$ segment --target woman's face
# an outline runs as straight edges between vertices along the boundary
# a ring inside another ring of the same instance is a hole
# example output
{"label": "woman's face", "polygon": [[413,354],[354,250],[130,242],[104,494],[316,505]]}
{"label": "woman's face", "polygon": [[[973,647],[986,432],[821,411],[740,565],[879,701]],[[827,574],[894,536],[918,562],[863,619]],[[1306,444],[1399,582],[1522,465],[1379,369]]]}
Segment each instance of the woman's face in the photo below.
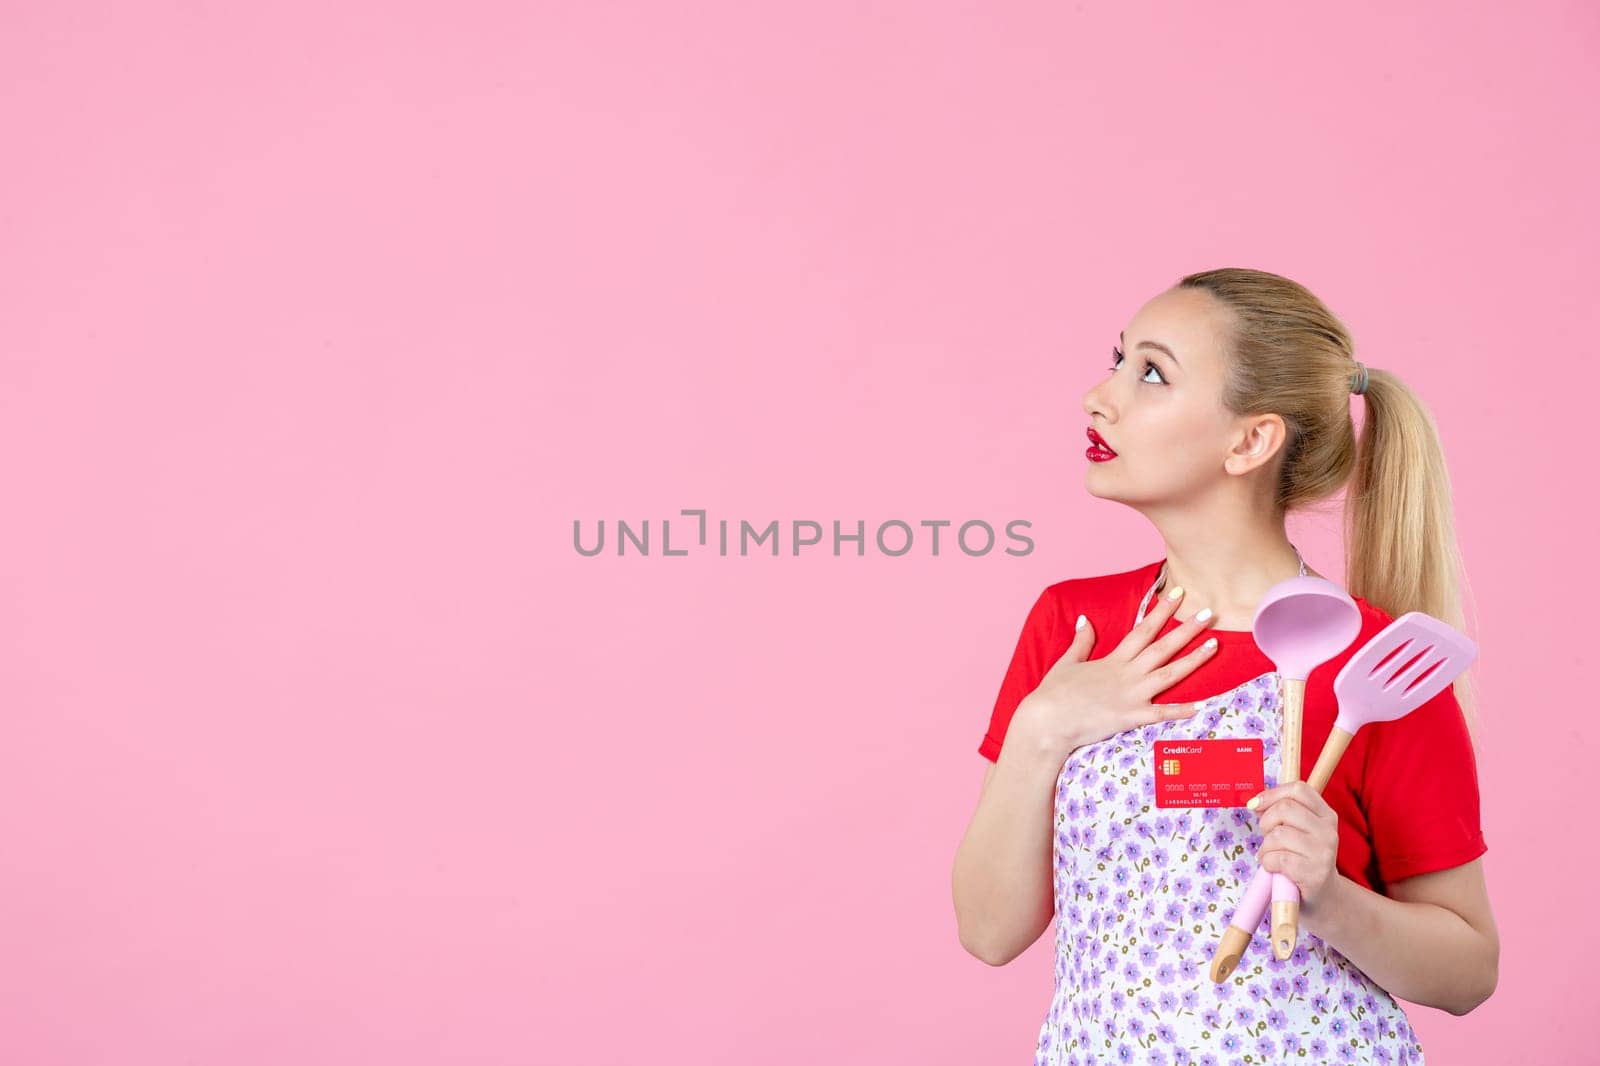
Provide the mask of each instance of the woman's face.
{"label": "woman's face", "polygon": [[[1117,455],[1103,462],[1086,457],[1085,485],[1090,494],[1135,506],[1181,504],[1201,498],[1233,474],[1243,473],[1261,462],[1236,458],[1227,466],[1230,450],[1241,444],[1251,422],[1233,414],[1222,405],[1225,309],[1201,289],[1172,289],[1153,298],[1132,318],[1116,346],[1122,354],[1106,356],[1114,366],[1083,398],[1089,425]],[[1089,439],[1082,440],[1085,450],[1099,452]]]}

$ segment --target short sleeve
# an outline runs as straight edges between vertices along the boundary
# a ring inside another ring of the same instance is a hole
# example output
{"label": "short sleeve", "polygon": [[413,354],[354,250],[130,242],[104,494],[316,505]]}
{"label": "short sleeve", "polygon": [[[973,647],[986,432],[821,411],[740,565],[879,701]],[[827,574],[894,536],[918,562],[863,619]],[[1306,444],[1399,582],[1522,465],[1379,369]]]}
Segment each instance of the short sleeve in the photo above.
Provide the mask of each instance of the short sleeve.
{"label": "short sleeve", "polygon": [[978,749],[982,755],[992,761],[998,759],[1009,723],[1020,702],[1036,688],[1052,663],[1046,659],[1057,624],[1057,609],[1053,595],[1047,588],[1037,599],[1028,613],[995,702],[988,729]]}
{"label": "short sleeve", "polygon": [[1364,727],[1372,731],[1360,789],[1378,874],[1385,884],[1415,875],[1451,868],[1475,859],[1487,850],[1480,823],[1480,797],[1475,757],[1464,717],[1451,685],[1403,718]]}

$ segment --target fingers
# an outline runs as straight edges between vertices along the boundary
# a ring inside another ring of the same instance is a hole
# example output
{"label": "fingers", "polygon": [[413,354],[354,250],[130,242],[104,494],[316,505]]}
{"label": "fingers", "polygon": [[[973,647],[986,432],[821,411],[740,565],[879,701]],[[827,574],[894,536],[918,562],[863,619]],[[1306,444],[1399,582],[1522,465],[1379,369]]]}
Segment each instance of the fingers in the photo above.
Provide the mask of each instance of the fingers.
{"label": "fingers", "polygon": [[1188,654],[1149,673],[1141,684],[1141,694],[1151,698],[1166,690],[1191,673],[1215,653],[1217,642],[1213,636]]}
{"label": "fingers", "polygon": [[1058,658],[1057,663],[1072,663],[1081,662],[1087,659],[1093,647],[1095,638],[1093,625],[1084,614],[1079,614],[1076,619],[1074,635],[1068,646]]}
{"label": "fingers", "polygon": [[1264,835],[1277,827],[1288,827],[1311,835],[1324,834],[1337,825],[1337,815],[1321,796],[1302,780],[1275,787],[1261,794],[1260,801],[1253,809],[1258,813],[1258,827]]}
{"label": "fingers", "polygon": [[1203,702],[1181,702],[1165,704],[1150,704],[1140,708],[1132,726],[1141,726],[1182,719],[1190,718],[1202,708]]}
{"label": "fingers", "polygon": [[1162,636],[1149,645],[1133,659],[1136,664],[1144,664],[1149,668],[1153,669],[1165,663],[1180,649],[1189,643],[1200,631],[1214,622],[1215,614],[1208,608],[1201,613],[1184,620],[1169,633]]}
{"label": "fingers", "polygon": [[1154,600],[1145,618],[1126,635],[1111,655],[1126,661],[1131,660],[1144,651],[1174,612],[1182,598],[1182,587],[1173,586]]}

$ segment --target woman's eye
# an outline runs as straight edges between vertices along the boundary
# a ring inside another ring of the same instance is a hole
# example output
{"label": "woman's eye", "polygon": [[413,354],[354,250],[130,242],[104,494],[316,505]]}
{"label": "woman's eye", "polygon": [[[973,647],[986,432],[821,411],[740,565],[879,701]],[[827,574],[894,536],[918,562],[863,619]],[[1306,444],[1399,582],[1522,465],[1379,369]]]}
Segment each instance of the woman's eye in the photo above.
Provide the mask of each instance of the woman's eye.
{"label": "woman's eye", "polygon": [[[1155,365],[1146,361],[1146,374],[1155,373],[1157,380],[1152,381],[1147,377],[1141,377],[1142,380],[1153,384],[1157,383],[1166,384],[1164,377]],[[1123,354],[1119,349],[1113,348],[1113,362],[1110,369],[1115,372],[1123,358]]]}

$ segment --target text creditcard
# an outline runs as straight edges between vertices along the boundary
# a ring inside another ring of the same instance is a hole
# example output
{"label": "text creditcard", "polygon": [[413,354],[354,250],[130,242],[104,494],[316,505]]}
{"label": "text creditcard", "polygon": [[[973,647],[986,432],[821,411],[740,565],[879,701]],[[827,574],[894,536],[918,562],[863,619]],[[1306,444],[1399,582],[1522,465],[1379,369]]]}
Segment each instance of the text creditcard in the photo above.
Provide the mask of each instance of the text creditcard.
{"label": "text creditcard", "polygon": [[1156,741],[1154,745],[1156,807],[1161,808],[1179,808],[1243,806],[1251,797],[1265,790],[1262,739],[1240,739]]}

